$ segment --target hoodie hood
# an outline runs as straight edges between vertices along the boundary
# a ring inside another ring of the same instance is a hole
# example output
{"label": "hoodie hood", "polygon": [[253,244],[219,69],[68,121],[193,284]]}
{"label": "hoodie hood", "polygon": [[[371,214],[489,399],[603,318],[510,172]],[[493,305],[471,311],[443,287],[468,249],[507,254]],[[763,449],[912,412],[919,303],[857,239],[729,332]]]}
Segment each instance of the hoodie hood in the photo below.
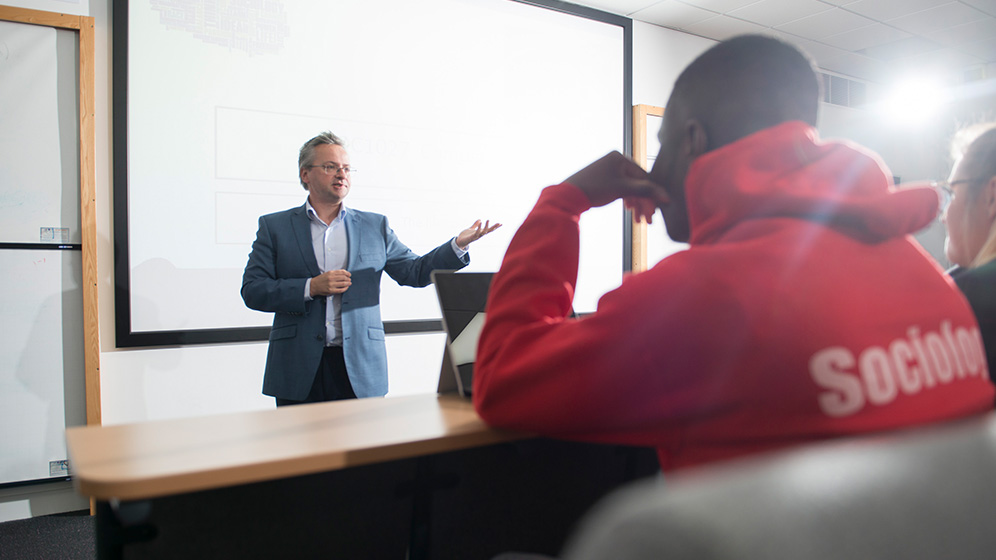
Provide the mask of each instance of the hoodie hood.
{"label": "hoodie hood", "polygon": [[925,186],[897,189],[892,186],[891,174],[876,155],[856,145],[842,141],[820,141],[816,130],[804,122],[791,121],[755,133],[697,158],[691,165],[686,182],[686,194],[691,230],[690,244],[708,244],[717,242],[729,229],[746,220],[770,218],[792,218],[824,223],[853,237],[873,243],[915,232],[929,224],[939,212],[939,198],[934,188]]}

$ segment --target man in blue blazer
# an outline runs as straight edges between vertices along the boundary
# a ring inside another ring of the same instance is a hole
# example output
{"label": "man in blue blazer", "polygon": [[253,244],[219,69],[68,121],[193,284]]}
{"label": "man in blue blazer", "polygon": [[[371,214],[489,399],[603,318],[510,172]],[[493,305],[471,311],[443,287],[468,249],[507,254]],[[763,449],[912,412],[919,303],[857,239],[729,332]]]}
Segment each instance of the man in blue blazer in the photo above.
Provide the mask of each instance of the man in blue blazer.
{"label": "man in blue blazer", "polygon": [[385,335],[379,307],[380,282],[383,271],[401,285],[421,287],[429,284],[434,269],[459,269],[469,264],[467,245],[501,226],[477,221],[470,228],[421,257],[399,241],[383,215],[347,208],[342,204],[351,187],[349,157],[340,138],[327,131],[304,143],[299,156],[299,176],[309,197],[303,206],[260,217],[257,235],[244,272],[241,294],[248,308],[275,313],[270,336],[262,393],[275,397],[278,406],[315,402],[386,395],[388,385]]}

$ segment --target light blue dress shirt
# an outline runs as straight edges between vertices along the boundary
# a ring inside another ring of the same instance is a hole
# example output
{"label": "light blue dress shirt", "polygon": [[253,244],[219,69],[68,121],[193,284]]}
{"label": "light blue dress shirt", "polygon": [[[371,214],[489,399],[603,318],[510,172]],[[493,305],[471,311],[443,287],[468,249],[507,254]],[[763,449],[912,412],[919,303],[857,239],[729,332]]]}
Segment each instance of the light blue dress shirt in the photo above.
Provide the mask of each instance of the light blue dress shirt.
{"label": "light blue dress shirt", "polygon": [[[329,225],[320,219],[308,200],[306,206],[309,219],[313,247],[317,262],[322,273],[332,270],[346,269],[348,261],[348,238],[343,218],[349,210],[343,204],[338,214]],[[328,296],[329,303],[326,307],[326,325],[325,346],[342,346],[343,342],[341,322],[341,305],[342,293]],[[451,246],[458,258],[462,258],[468,251],[458,247],[454,236],[451,240]],[[310,295],[310,278],[305,283],[304,296],[306,302],[313,299]]]}

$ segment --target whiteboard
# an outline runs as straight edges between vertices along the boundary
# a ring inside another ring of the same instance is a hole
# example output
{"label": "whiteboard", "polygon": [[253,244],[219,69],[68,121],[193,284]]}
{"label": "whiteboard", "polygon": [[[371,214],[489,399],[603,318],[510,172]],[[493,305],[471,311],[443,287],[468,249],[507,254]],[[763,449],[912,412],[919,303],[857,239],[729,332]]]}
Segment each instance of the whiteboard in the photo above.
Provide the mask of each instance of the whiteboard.
{"label": "whiteboard", "polygon": [[82,264],[79,191],[79,133],[77,104],[78,44],[75,32],[0,20],[0,134],[0,308],[3,312],[0,332],[0,486],[68,477],[69,473],[64,435],[65,427],[85,424],[85,370],[83,342]]}
{"label": "whiteboard", "polygon": [[76,104],[76,41],[74,32],[0,20],[0,83],[5,84],[0,89],[0,243],[81,243],[79,196],[78,132]]}
{"label": "whiteboard", "polygon": [[66,427],[85,424],[82,288],[82,255],[80,251],[0,249],[0,291],[3,303],[3,319],[0,323],[0,434],[0,484],[69,476],[64,435]]}
{"label": "whiteboard", "polygon": [[[499,221],[506,226],[471,247],[471,270],[496,271],[509,241],[545,186],[557,183],[610,150],[625,151],[629,107],[628,70],[629,19],[615,17],[608,22],[507,0],[276,1],[249,5],[149,0],[115,4],[115,45],[127,45],[127,66],[114,72],[115,80],[126,75],[126,86],[115,83],[116,100],[126,94],[127,136],[115,134],[115,161],[128,163],[115,172],[117,259],[119,346],[137,334],[269,326],[273,316],[247,309],[240,297],[241,278],[260,215],[302,205],[307,197],[298,180],[297,153],[304,141],[327,129],[344,138],[356,172],[346,206],[385,214],[401,240],[419,254],[447,241],[478,218]],[[587,212],[582,219],[582,251],[575,307],[580,311],[594,310],[598,297],[622,282],[624,245],[622,206],[617,204]],[[387,321],[439,319],[434,291],[399,287],[387,278],[382,285],[382,317]]]}

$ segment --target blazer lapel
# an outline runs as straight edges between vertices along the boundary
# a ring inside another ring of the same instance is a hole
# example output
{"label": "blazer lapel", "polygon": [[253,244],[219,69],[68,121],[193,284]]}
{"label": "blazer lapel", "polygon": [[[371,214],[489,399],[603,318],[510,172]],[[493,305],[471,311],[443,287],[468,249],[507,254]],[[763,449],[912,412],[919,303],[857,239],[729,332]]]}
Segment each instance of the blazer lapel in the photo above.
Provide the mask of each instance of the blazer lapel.
{"label": "blazer lapel", "polygon": [[318,276],[321,272],[316,259],[310,231],[310,222],[307,213],[306,203],[291,213],[291,224],[298,246],[301,250],[302,259],[312,276]]}
{"label": "blazer lapel", "polygon": [[354,211],[347,209],[345,216],[344,223],[346,227],[347,245],[348,249],[346,270],[355,270],[355,261],[358,254],[360,242],[360,229],[356,224],[356,215]]}

